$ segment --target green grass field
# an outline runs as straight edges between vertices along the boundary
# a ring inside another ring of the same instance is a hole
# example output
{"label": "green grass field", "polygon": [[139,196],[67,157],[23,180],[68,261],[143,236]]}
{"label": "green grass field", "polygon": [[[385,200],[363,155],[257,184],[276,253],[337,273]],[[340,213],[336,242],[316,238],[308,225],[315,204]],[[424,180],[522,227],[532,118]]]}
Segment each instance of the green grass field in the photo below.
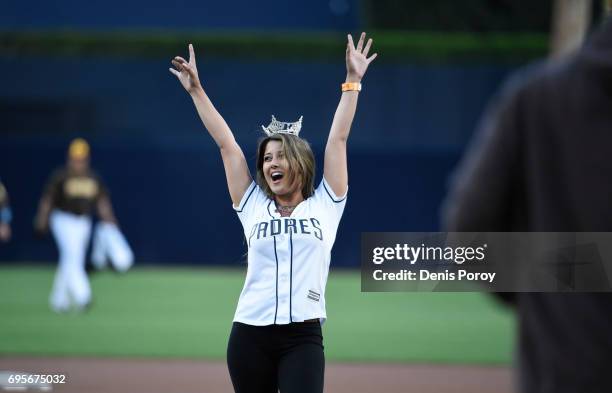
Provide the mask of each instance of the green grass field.
{"label": "green grass field", "polygon": [[[72,356],[167,357],[213,359],[223,360],[234,310],[243,282],[245,270],[202,268],[136,268],[124,275],[102,272],[92,276],[95,306],[86,314],[57,315],[48,310],[47,301],[54,273],[53,267],[17,267],[0,267],[0,355],[13,354]],[[487,295],[476,293],[361,293],[359,271],[331,271],[327,291],[328,322],[324,325],[324,341],[327,359],[331,361],[406,362],[415,363],[510,364],[513,342],[514,320],[511,313],[495,304]]]}

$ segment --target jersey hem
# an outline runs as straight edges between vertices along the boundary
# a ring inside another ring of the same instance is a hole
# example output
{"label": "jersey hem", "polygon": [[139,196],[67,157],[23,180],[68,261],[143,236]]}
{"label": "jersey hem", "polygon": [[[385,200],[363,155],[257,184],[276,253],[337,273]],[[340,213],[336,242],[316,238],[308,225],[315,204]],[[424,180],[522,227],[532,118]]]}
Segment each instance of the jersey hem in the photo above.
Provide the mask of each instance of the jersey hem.
{"label": "jersey hem", "polygon": [[288,321],[285,323],[270,323],[259,321],[241,318],[234,318],[232,322],[237,322],[253,326],[262,326],[283,325],[287,325],[291,323],[302,322],[306,320],[311,319],[318,318],[322,325],[328,318],[324,316],[313,316],[297,320],[293,319],[292,321]]}

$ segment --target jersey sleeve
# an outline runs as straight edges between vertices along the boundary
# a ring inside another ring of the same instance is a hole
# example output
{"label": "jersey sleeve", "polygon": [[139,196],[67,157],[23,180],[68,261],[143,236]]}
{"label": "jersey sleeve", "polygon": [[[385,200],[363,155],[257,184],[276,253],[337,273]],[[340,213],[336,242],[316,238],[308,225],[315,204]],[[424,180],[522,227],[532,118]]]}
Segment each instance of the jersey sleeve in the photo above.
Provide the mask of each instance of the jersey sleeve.
{"label": "jersey sleeve", "polygon": [[248,228],[251,221],[255,218],[257,213],[266,208],[266,205],[269,201],[266,195],[256,183],[253,180],[245,192],[238,206],[232,206],[236,212],[244,228]]}
{"label": "jersey sleeve", "polygon": [[49,198],[53,207],[57,206],[58,202],[61,198],[62,190],[62,184],[66,176],[65,170],[60,169],[56,169],[51,175],[47,181],[44,188],[43,196]]}
{"label": "jersey sleeve", "polygon": [[91,175],[92,179],[96,182],[98,189],[98,191],[95,199],[98,200],[103,197],[111,198],[110,197],[110,192],[106,184],[98,173],[94,171],[91,171]]}
{"label": "jersey sleeve", "polygon": [[335,231],[339,225],[346,203],[348,191],[343,195],[341,196],[336,195],[329,184],[324,177],[323,177],[313,196],[316,206],[327,219],[329,224]]}

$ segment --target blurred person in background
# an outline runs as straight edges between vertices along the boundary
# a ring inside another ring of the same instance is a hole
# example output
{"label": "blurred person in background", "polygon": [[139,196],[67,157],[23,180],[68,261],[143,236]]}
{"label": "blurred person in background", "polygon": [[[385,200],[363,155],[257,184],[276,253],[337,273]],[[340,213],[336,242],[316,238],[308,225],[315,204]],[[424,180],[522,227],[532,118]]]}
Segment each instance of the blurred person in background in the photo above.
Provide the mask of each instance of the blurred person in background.
{"label": "blurred person in background", "polygon": [[9,198],[8,191],[0,179],[0,242],[8,242],[11,237],[11,228],[10,224],[12,219],[12,211],[11,211]]}
{"label": "blurred person in background", "polygon": [[86,255],[92,227],[92,214],[95,209],[101,221],[116,225],[117,221],[114,215],[108,193],[99,176],[91,170],[89,165],[90,147],[85,140],[79,138],[72,141],[69,147],[66,167],[56,170],[48,181],[40,201],[35,221],[35,229],[44,234],[50,228],[57,245],[59,253],[59,261],[50,298],[50,307],[56,312],[67,312],[73,307],[78,311],[86,309],[90,305],[92,297],[89,281],[85,271]]}
{"label": "blurred person in background", "polygon": [[[485,114],[474,141],[461,162],[443,210],[444,229],[448,232],[612,232],[612,24],[609,16],[601,28],[574,54],[561,60],[532,66],[512,77]],[[499,295],[514,306],[518,315],[518,375],[519,391],[528,393],[612,392],[612,379],[608,373],[612,364],[612,293],[504,293]]]}

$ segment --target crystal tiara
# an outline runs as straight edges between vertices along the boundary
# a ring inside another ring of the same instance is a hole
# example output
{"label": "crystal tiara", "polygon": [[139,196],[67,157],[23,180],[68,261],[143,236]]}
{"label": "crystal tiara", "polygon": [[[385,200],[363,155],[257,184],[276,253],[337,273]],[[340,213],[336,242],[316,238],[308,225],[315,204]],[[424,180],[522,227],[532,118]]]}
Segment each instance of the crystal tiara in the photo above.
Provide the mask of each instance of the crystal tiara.
{"label": "crystal tiara", "polygon": [[270,123],[266,128],[262,124],[262,128],[266,134],[266,135],[271,136],[274,134],[278,134],[282,133],[291,135],[298,136],[301,129],[303,116],[301,116],[297,122],[282,122],[277,120],[273,114],[272,119]]}

